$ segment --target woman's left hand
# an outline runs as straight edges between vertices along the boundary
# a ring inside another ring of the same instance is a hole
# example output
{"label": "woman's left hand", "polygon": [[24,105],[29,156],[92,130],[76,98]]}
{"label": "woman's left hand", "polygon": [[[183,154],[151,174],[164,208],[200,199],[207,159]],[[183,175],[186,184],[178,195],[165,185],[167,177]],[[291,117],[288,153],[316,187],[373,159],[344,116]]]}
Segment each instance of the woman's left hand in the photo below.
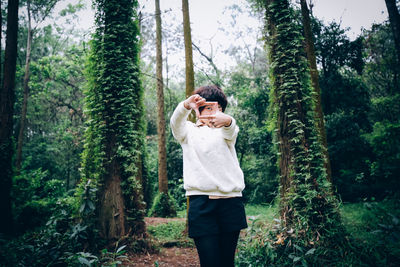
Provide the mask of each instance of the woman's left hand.
{"label": "woman's left hand", "polygon": [[227,127],[231,125],[232,120],[231,116],[224,114],[223,112],[217,111],[215,117],[215,118],[210,120],[211,125],[216,128]]}

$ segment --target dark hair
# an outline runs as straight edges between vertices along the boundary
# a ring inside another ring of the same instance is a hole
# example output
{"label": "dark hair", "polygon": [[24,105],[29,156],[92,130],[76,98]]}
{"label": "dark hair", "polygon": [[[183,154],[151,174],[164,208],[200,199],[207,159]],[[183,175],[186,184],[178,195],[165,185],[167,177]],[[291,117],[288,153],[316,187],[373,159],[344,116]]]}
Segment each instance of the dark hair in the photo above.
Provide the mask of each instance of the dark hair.
{"label": "dark hair", "polygon": [[221,88],[216,85],[206,85],[208,86],[203,86],[196,89],[193,93],[193,94],[197,94],[206,99],[206,101],[216,101],[221,107],[223,112],[224,112],[228,103],[226,95],[224,93]]}

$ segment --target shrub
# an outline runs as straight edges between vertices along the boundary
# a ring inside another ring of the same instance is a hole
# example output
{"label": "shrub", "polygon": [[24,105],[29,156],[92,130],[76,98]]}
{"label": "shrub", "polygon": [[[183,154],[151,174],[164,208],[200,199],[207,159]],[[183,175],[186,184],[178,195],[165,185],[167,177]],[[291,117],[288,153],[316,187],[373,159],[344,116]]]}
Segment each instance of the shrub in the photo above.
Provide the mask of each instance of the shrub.
{"label": "shrub", "polygon": [[162,193],[158,193],[155,198],[153,204],[152,208],[150,209],[149,214],[150,216],[159,217],[176,217],[177,213],[176,212],[176,207],[175,202],[171,195],[169,194]]}

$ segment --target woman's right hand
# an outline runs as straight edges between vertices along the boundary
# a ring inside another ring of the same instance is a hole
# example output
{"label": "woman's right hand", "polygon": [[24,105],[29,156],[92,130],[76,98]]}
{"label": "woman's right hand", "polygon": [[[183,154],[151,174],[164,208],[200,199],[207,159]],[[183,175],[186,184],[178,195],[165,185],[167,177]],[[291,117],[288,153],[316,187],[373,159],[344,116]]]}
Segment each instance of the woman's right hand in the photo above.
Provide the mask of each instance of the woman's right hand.
{"label": "woman's right hand", "polygon": [[196,94],[187,98],[183,103],[185,108],[189,110],[189,109],[193,109],[196,113],[197,118],[198,117],[200,116],[199,107],[203,106],[206,101],[206,99],[197,94]]}

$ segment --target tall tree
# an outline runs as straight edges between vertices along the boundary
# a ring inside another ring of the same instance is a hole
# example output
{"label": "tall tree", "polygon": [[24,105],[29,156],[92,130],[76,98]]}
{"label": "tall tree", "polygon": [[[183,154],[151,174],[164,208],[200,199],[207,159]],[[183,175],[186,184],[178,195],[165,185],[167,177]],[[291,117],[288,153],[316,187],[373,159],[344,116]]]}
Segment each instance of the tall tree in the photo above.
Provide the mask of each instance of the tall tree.
{"label": "tall tree", "polygon": [[[19,131],[17,144],[16,163],[16,170],[18,173],[21,167],[22,155],[22,150],[27,112],[28,101],[29,93],[29,88],[30,70],[31,60],[32,42],[34,33],[38,24],[32,29],[32,15],[31,0],[27,0],[26,4],[27,6],[27,40],[25,62],[25,72],[23,82],[23,101],[22,105],[20,122],[19,127]],[[49,14],[57,2],[59,0],[53,0],[49,1],[33,1],[34,17],[41,21],[43,21]]]}
{"label": "tall tree", "polygon": [[167,217],[176,215],[176,212],[169,198],[168,189],[167,163],[166,142],[166,126],[164,112],[164,92],[162,68],[162,32],[161,19],[160,2],[159,0],[155,0],[156,34],[156,65],[157,87],[157,123],[158,145],[158,180],[160,196],[156,200],[153,207],[153,214],[158,216]]}
{"label": "tall tree", "polygon": [[396,4],[397,0],[385,0],[386,6],[388,10],[390,23],[394,37],[395,45],[397,53],[398,63],[399,65],[400,63],[400,16],[399,11]]}
{"label": "tall tree", "polygon": [[160,4],[159,0],[155,0],[156,34],[156,65],[157,87],[157,110],[158,118],[157,122],[158,144],[158,168],[159,190],[160,193],[168,194],[168,182],[167,178],[166,155],[166,139],[165,135],[166,127],[165,121],[164,110],[164,101],[162,65],[162,34],[161,17]]}
{"label": "tall tree", "polygon": [[183,23],[184,36],[185,52],[185,65],[186,87],[186,97],[190,96],[194,90],[194,80],[193,59],[193,54],[192,56],[193,51],[192,47],[191,30],[190,26],[189,7],[188,0],[182,0]]}
{"label": "tall tree", "polygon": [[100,236],[110,242],[118,240],[125,236],[132,236],[136,239],[145,236],[143,191],[142,184],[144,145],[143,94],[139,77],[139,34],[137,8],[139,3],[135,0],[96,0],[96,29],[91,46],[91,53],[89,61],[89,83],[86,103],[87,107],[88,125],[85,148],[83,155],[83,177],[80,189],[89,186],[97,190],[96,195],[89,195],[92,199],[92,204],[81,194],[83,204],[88,203],[82,210],[86,207],[96,215],[96,223]]}
{"label": "tall tree", "polygon": [[[0,57],[0,85],[1,87],[3,83],[1,82],[3,81],[2,78],[2,53],[3,55],[2,50],[2,45],[1,43],[3,42],[0,42],[0,52],[1,50]],[[2,1],[0,1],[0,29],[3,29],[3,21],[2,12],[3,14],[1,6]],[[2,30],[0,30],[0,40],[2,40]]]}
{"label": "tall tree", "polygon": [[12,164],[13,146],[12,142],[13,128],[13,116],[15,96],[15,78],[16,70],[17,48],[18,24],[18,14],[19,0],[8,0],[7,20],[6,43],[4,65],[3,85],[1,90],[0,101],[0,178],[0,209],[2,212],[2,218],[0,221],[0,232],[7,234],[11,234],[13,229],[12,219],[11,196],[12,173],[13,175]]}
{"label": "tall tree", "polygon": [[[307,65],[299,29],[296,24],[288,0],[266,0],[265,4],[267,21],[269,56],[271,67],[273,106],[279,152],[278,158],[280,177],[280,211],[282,227],[282,231],[277,235],[278,239],[275,243],[278,253],[283,253],[279,259],[285,262],[290,254],[294,255],[299,254],[298,246],[307,251],[317,244],[327,250],[327,254],[336,252],[331,248],[336,248],[342,240],[343,228],[340,219],[337,202],[331,191],[331,186],[326,177],[326,172],[323,166],[324,158],[315,123],[315,117],[311,95],[312,88],[307,69]],[[316,258],[318,264],[320,259]]]}
{"label": "tall tree", "polygon": [[332,174],[330,160],[328,150],[327,138],[321,100],[321,91],[319,83],[319,75],[317,67],[316,60],[315,50],[312,31],[311,29],[310,14],[306,1],[307,0],[301,0],[301,5],[302,19],[304,31],[307,57],[310,69],[310,75],[312,84],[314,91],[314,99],[315,105],[314,109],[317,116],[317,123],[320,139],[322,143],[323,147],[323,151],[325,156],[324,166],[327,172],[327,177],[328,181],[332,182]]}
{"label": "tall tree", "polygon": [[32,40],[33,32],[32,34],[31,15],[31,4],[30,6],[31,1],[27,0],[27,8],[28,24],[26,53],[25,66],[25,73],[23,82],[24,94],[22,108],[21,112],[20,125],[17,144],[16,165],[16,171],[19,172],[21,167],[22,152],[23,138],[25,125],[25,121],[27,112],[27,106],[29,91],[29,86],[28,86],[30,74],[31,49]]}

